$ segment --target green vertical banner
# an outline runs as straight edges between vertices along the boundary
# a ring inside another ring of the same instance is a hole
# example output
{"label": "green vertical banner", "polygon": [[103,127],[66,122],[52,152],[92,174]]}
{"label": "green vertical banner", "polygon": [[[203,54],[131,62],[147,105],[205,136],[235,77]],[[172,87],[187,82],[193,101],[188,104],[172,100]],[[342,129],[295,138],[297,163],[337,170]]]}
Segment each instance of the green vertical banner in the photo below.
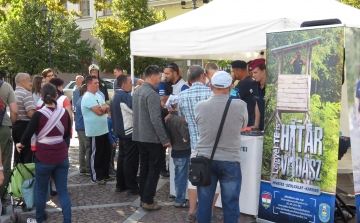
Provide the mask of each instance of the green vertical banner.
{"label": "green vertical banner", "polygon": [[258,222],[290,222],[294,223],[307,222],[334,222],[334,213],[337,173],[341,101],[341,90],[344,59],[344,27],[321,28],[279,32],[267,34],[267,66],[266,101],[263,158],[259,202]]}
{"label": "green vertical banner", "polygon": [[[360,222],[360,28],[345,28],[345,54],[346,62],[345,64],[346,72],[347,98],[348,109],[349,125],[351,144],[351,150],[353,170],[354,187],[356,207],[357,222]],[[349,145],[345,145],[346,147]]]}

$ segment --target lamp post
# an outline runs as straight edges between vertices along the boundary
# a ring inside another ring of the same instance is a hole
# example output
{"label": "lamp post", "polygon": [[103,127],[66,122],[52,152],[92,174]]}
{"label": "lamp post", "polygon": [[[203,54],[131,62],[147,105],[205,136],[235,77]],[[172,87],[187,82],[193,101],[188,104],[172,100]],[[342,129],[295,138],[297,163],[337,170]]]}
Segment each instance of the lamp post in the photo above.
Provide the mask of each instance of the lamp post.
{"label": "lamp post", "polygon": [[54,15],[51,11],[50,15],[48,15],[48,8],[46,6],[42,6],[41,10],[42,16],[46,25],[47,25],[48,31],[48,45],[49,61],[49,65],[52,70],[52,57],[51,36],[51,29],[52,23],[54,19]]}
{"label": "lamp post", "polygon": [[[186,3],[186,1],[181,1],[182,9],[190,9],[192,8],[187,8],[185,7]],[[193,4],[193,8],[194,10],[199,7],[196,6],[196,0],[192,0]]]}
{"label": "lamp post", "polygon": [[[187,8],[185,7],[186,3],[186,1],[181,1],[182,9],[190,9],[192,8]],[[193,6],[193,8],[194,10],[198,8],[196,5],[197,0],[192,0]],[[203,0],[203,2],[204,4],[209,3],[209,0]]]}
{"label": "lamp post", "polygon": [[196,5],[196,0],[192,0],[193,4],[193,9],[195,10],[197,8]]}

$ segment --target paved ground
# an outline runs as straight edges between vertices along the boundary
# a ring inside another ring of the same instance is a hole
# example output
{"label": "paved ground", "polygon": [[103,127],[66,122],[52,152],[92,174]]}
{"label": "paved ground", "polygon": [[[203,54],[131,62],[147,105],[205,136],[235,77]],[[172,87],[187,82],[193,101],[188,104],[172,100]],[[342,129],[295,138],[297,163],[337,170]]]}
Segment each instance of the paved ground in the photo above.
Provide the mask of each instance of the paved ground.
{"label": "paved ground", "polygon": [[[185,222],[185,217],[187,209],[179,209],[174,207],[173,199],[169,197],[169,180],[162,178],[159,180],[157,193],[155,198],[163,208],[158,211],[148,212],[139,207],[139,196],[130,196],[125,193],[115,193],[115,182],[110,182],[104,186],[95,185],[90,182],[90,176],[80,176],[78,168],[78,146],[77,139],[72,139],[70,150],[69,149],[71,166],[69,170],[68,186],[72,204],[72,218],[73,222],[90,223],[113,223],[118,222],[133,223],[137,222],[144,223],[156,222],[157,223],[170,223]],[[47,210],[49,214],[48,223],[58,223],[62,222],[62,216],[58,197],[53,197],[47,204]],[[342,191],[353,195],[352,174],[338,174],[338,184]],[[255,222],[255,217],[242,214],[238,223],[248,223]],[[15,209],[20,215],[23,220],[29,217],[34,217],[34,211],[27,212],[23,213],[20,208]],[[1,216],[2,222],[10,222],[11,209],[9,205],[7,215]],[[354,199],[343,194],[342,197],[346,203],[354,203]],[[216,208],[215,213],[223,216],[222,209]]]}
{"label": "paved ground", "polygon": [[[69,170],[68,185],[72,206],[72,218],[73,222],[90,223],[116,223],[120,222],[131,223],[139,222],[144,223],[152,222],[161,223],[168,223],[185,222],[185,217],[187,209],[179,209],[174,207],[174,200],[169,197],[170,186],[168,178],[160,178],[155,199],[159,204],[164,207],[160,210],[151,212],[147,212],[139,206],[140,199],[139,196],[128,196],[126,192],[120,193],[115,192],[115,182],[109,182],[103,186],[92,184],[89,176],[80,176],[78,168],[78,142],[77,138],[73,138],[70,145],[69,154],[71,166]],[[60,202],[58,197],[53,197],[47,204],[47,209],[49,216],[47,223],[58,223],[62,222],[62,215],[60,207]],[[21,208],[15,208],[25,223],[27,218],[35,216],[35,211],[26,212],[22,212]],[[245,223],[255,222],[254,216],[242,215],[238,222]],[[2,222],[10,223],[10,216],[12,213],[10,205],[7,206],[7,214],[1,217]],[[222,216],[222,208],[216,208],[215,213]]]}

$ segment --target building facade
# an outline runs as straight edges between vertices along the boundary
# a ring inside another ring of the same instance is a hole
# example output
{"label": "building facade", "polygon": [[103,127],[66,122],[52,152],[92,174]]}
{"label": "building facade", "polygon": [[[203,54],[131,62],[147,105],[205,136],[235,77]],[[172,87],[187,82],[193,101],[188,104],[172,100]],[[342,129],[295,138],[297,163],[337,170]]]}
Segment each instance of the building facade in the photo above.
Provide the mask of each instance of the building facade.
{"label": "building facade", "polygon": [[[95,44],[96,50],[101,55],[105,55],[100,45],[100,40],[93,37],[91,32],[95,23],[97,18],[101,19],[112,15],[112,11],[109,9],[102,11],[96,11],[94,7],[95,0],[82,0],[80,4],[75,4],[68,2],[66,4],[67,10],[72,10],[82,12],[82,16],[76,19],[76,22],[82,30],[81,37],[82,40],[90,39],[92,45]],[[165,9],[167,20],[177,16],[193,10],[193,0],[186,0],[184,5],[181,4],[181,0],[149,0],[148,5],[158,10]],[[174,62],[177,63],[182,71],[185,78],[188,66],[195,64],[201,64],[201,60],[178,60]],[[63,79],[65,83],[67,83],[72,80],[74,80],[77,74],[63,74],[61,73],[57,75]],[[101,72],[101,77],[114,78],[113,74],[109,73],[105,73]],[[201,7],[204,3],[203,0],[199,0],[195,3],[197,7]],[[107,0],[110,5],[112,0]]]}

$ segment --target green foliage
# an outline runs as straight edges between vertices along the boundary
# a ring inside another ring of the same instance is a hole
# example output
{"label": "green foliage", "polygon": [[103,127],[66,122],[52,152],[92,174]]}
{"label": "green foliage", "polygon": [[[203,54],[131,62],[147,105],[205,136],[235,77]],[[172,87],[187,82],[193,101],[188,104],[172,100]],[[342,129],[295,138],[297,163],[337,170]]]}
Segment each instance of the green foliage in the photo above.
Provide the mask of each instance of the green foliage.
{"label": "green foliage", "polygon": [[[34,3],[40,3],[43,5],[47,6],[49,10],[65,16],[73,15],[78,17],[79,13],[73,10],[69,11],[66,8],[66,3],[68,2],[72,3],[77,4],[81,2],[81,0],[29,0],[25,2]],[[0,24],[8,19],[7,15],[8,15],[9,10],[11,10],[13,16],[17,17],[21,14],[21,10],[23,6],[24,1],[20,0],[0,0],[0,5],[4,7],[0,9]]]}
{"label": "green foliage", "polygon": [[339,0],[341,3],[349,5],[359,9],[360,7],[360,1],[358,0]]}
{"label": "green foliage", "polygon": [[[130,32],[143,28],[165,20],[166,19],[164,11],[157,12],[152,8],[148,8],[148,0],[113,0],[111,8],[113,15],[106,18],[97,18],[96,23],[93,28],[93,35],[101,40],[101,46],[104,50],[106,56],[101,56],[99,53],[95,54],[95,58],[103,71],[112,72],[114,67],[117,65],[121,65],[126,70],[130,70]],[[141,74],[147,66],[153,64],[162,65],[166,63],[166,61],[162,59],[142,57],[135,57],[135,74]],[[95,3],[97,10],[103,10],[107,7],[106,0],[96,0]]]}
{"label": "green foliage", "polygon": [[360,29],[358,28],[345,28],[345,44],[346,72],[348,100],[348,105],[350,106],[354,106],[354,102],[356,99],[355,95],[356,89],[356,85],[358,82],[360,78],[360,47],[359,43]]}
{"label": "green foliage", "polygon": [[[32,1],[22,0],[22,5],[20,13],[11,11],[9,15],[10,19],[0,25],[0,69],[5,71],[14,73],[19,72],[27,72],[30,74],[35,74],[40,72],[45,68],[49,67],[48,38],[48,29],[41,15],[40,10],[43,3]],[[54,12],[51,28],[51,38],[53,67],[57,70],[67,73],[80,72],[83,70],[83,62],[91,61],[93,53],[95,50],[94,46],[90,46],[90,40],[80,40],[81,32],[77,25],[72,17],[67,18],[55,13]]]}
{"label": "green foliage", "polygon": [[315,125],[324,129],[323,148],[323,156],[316,155],[314,158],[322,160],[322,168],[320,176],[322,182],[314,182],[314,186],[315,185],[321,186],[322,190],[331,191],[335,191],[336,179],[337,175],[338,153],[339,136],[340,124],[340,118],[341,102],[330,102],[322,103],[319,95],[313,94],[311,100],[311,121],[314,127]]}
{"label": "green foliage", "polygon": [[[313,47],[311,61],[311,70],[312,84],[311,93],[313,93],[321,95],[322,101],[340,100],[341,91],[339,92],[335,84],[337,84],[342,81],[338,77],[342,74],[343,68],[343,60],[344,52],[343,48],[344,36],[343,27],[339,27],[337,28],[324,28],[320,29],[285,32],[278,33],[277,35],[267,35],[268,39],[267,42],[267,69],[268,83],[274,83],[277,81],[279,58],[271,53],[269,50],[282,46],[287,45],[314,38],[321,36],[322,44]],[[295,52],[293,53],[284,54],[284,69],[282,74],[293,74],[293,66],[290,65],[291,60],[295,58]],[[302,57],[306,59],[306,49],[300,50]],[[302,72],[305,72],[304,67]]]}
{"label": "green foliage", "polygon": [[[344,27],[334,28],[306,30],[274,33],[266,35],[268,40],[267,45],[268,52],[267,59],[267,74],[266,97],[268,101],[267,107],[265,113],[265,124],[276,109],[276,99],[282,95],[277,92],[277,84],[279,59],[275,54],[270,53],[271,49],[318,37],[322,38],[322,44],[315,46],[312,51],[311,72],[311,81],[310,122],[313,127],[320,127],[324,130],[323,145],[323,155],[311,155],[311,158],[319,159],[323,162],[320,177],[322,182],[311,182],[315,185],[320,186],[322,190],[331,191],[335,191],[336,180],[339,136],[340,124],[340,113],[341,105],[340,101],[343,60]],[[275,119],[273,117],[264,136],[264,144],[262,174],[263,179],[270,180],[270,176],[273,142],[274,138],[273,131],[275,127]],[[283,112],[281,115],[281,120],[283,124],[290,124],[293,119],[298,120],[305,120],[305,113],[289,113]],[[294,53],[285,54],[284,61],[284,71],[281,73],[290,75],[293,71],[290,62],[294,57]],[[300,178],[292,178],[292,176],[285,176],[280,174],[281,179],[300,182]],[[304,151],[295,154],[304,159]],[[304,137],[297,135],[296,144],[298,143],[299,137]],[[304,59],[305,49],[301,52]],[[286,151],[281,151],[282,155]]]}
{"label": "green foliage", "polygon": [[212,62],[216,63],[219,67],[224,68],[228,68],[226,67],[231,66],[231,64],[232,60],[205,60],[205,64],[209,62]]}

